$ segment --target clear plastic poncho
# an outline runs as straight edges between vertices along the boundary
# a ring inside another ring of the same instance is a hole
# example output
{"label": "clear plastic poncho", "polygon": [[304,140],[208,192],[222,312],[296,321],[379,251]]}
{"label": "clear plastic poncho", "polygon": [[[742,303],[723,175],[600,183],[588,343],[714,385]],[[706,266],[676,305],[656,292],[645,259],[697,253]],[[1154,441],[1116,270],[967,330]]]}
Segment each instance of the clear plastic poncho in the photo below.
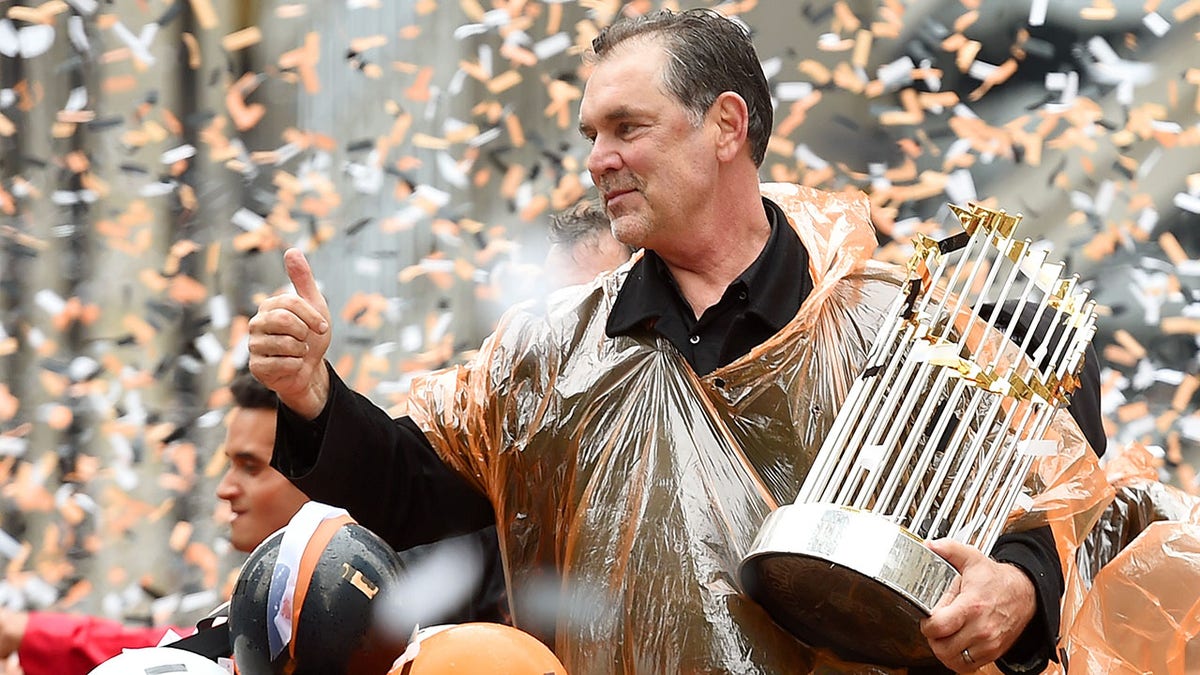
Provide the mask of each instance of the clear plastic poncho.
{"label": "clear plastic poncho", "polygon": [[1117,494],[1086,538],[1077,555],[1079,574],[1069,579],[1063,629],[1070,663],[1067,672],[1094,675],[1121,675],[1146,672],[1182,675],[1200,671],[1200,498],[1158,481],[1153,459],[1144,446],[1136,443],[1126,448],[1112,448],[1106,456],[1105,471]]}
{"label": "clear plastic poncho", "polygon": [[[869,260],[877,244],[865,198],[782,184],[763,185],[763,194],[783,207],[808,250],[814,289],[789,325],[745,356],[700,378],[668,342],[648,331],[637,337],[606,338],[605,322],[630,266],[552,295],[544,307],[519,307],[509,311],[473,361],[414,384],[410,412],[441,456],[489,496],[495,508],[514,622],[550,642],[570,673],[805,673],[820,665],[822,672],[891,672],[881,668],[843,664],[794,640],[736,587],[737,566],[770,510],[793,499],[874,339],[875,329],[899,288],[903,270]],[[1073,420],[1063,411],[1053,427],[1063,450],[1040,474],[1047,499],[1033,509],[1086,528],[1103,506],[1092,494],[1096,464]],[[1025,517],[1022,525],[1038,525],[1046,519]]]}

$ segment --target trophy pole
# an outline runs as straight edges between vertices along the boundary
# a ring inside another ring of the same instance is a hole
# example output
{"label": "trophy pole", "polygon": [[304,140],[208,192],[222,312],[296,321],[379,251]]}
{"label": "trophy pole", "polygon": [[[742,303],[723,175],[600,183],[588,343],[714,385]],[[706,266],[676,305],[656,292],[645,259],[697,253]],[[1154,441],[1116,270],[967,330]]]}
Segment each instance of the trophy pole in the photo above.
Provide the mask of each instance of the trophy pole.
{"label": "trophy pole", "polygon": [[[973,204],[970,208],[950,207],[966,232],[938,242],[918,236],[905,285],[885,317],[862,370],[853,383],[793,504],[780,507],[767,517],[739,570],[743,589],[796,637],[815,646],[830,647],[843,658],[890,666],[918,666],[937,662],[918,627],[958,576],[954,568],[925,545],[928,539],[950,537],[983,551],[990,550],[1014,507],[1032,501],[1022,488],[1035,457],[1056,451],[1056,444],[1043,440],[1056,412],[1069,402],[1096,326],[1095,305],[1074,278],[1062,278],[1063,264],[1047,262],[1048,251],[1014,235],[1021,217]],[[1018,335],[1017,322],[1032,315],[1030,327]],[[1000,326],[1000,315],[1011,306],[1013,319]]]}

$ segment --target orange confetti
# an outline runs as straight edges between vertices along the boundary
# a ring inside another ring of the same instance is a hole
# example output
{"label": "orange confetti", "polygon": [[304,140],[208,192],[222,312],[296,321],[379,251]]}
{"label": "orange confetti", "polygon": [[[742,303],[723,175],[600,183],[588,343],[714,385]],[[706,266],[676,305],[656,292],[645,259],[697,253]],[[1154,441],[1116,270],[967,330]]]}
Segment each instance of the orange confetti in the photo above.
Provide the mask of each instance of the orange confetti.
{"label": "orange confetti", "polygon": [[1176,265],[1180,265],[1189,262],[1190,258],[1173,234],[1168,231],[1164,231],[1157,240],[1170,261]]}
{"label": "orange confetti", "polygon": [[859,68],[866,68],[870,54],[873,40],[873,34],[869,31],[864,29],[858,31],[856,35],[854,48],[851,59],[852,64]]}
{"label": "orange confetti", "polygon": [[543,214],[549,205],[549,199],[545,194],[540,194],[534,196],[524,208],[520,212],[520,218],[526,222],[531,222]]}
{"label": "orange confetti", "polygon": [[61,404],[56,404],[48,409],[46,422],[50,428],[58,431],[62,431],[69,427],[73,419],[73,414],[70,408]]}
{"label": "orange confetti", "polygon": [[412,85],[405,90],[405,97],[412,101],[421,102],[427,102],[431,97],[430,85],[434,72],[433,68],[428,66],[420,69]]}
{"label": "orange confetti", "polygon": [[262,38],[262,33],[258,26],[253,26],[228,34],[222,40],[222,48],[229,52],[236,52],[261,42]]}
{"label": "orange confetti", "polygon": [[519,117],[515,114],[509,114],[506,119],[506,125],[508,132],[510,141],[514,147],[522,147],[525,143],[525,135]]}
{"label": "orange confetti", "polygon": [[854,32],[860,29],[861,22],[844,0],[839,0],[833,5],[834,13],[833,30],[838,33],[849,32]]}
{"label": "orange confetti", "polygon": [[1200,388],[1200,377],[1194,374],[1188,374],[1177,387],[1172,398],[1172,408],[1177,411],[1182,412],[1186,410],[1195,394]]}
{"label": "orange confetti", "polygon": [[171,278],[169,297],[176,302],[186,305],[198,304],[208,298],[208,290],[206,286],[193,278],[186,275],[177,275]]}
{"label": "orange confetti", "polygon": [[192,535],[194,529],[191,523],[184,521],[178,521],[173,528],[168,540],[168,544],[171,550],[177,551],[182,551],[189,541]]}
{"label": "orange confetti", "polygon": [[280,56],[278,63],[282,68],[289,69],[295,68],[299,71],[301,80],[307,93],[314,94],[320,90],[319,80],[315,68],[320,56],[320,35],[314,31],[306,34],[304,45],[297,49],[286,52]]}
{"label": "orange confetti", "polygon": [[20,400],[12,394],[7,384],[0,382],[0,421],[6,422],[12,419],[20,408]]}
{"label": "orange confetti", "polygon": [[247,72],[236,83],[227,90],[225,100],[227,109],[238,131],[245,131],[256,126],[265,114],[266,108],[261,104],[256,103],[247,105],[244,99],[257,85],[255,73]]}
{"label": "orange confetti", "polygon": [[218,25],[218,19],[217,14],[210,0],[190,0],[191,7],[196,18],[201,27],[207,30],[215,29]]}
{"label": "orange confetti", "polygon": [[279,18],[286,19],[299,18],[307,15],[307,5],[300,3],[290,4],[277,6],[275,10],[275,15]]}
{"label": "orange confetti", "polygon": [[518,71],[514,70],[510,70],[491,79],[487,84],[488,91],[494,94],[500,93],[518,84],[522,81],[522,77]]}
{"label": "orange confetti", "polygon": [[371,49],[386,46],[388,42],[388,38],[383,35],[368,36],[351,39],[350,46],[351,51],[358,53],[362,53]]}
{"label": "orange confetti", "polygon": [[103,92],[109,94],[129,92],[135,90],[138,84],[136,76],[131,75],[123,75],[106,77],[101,84],[101,88]]}

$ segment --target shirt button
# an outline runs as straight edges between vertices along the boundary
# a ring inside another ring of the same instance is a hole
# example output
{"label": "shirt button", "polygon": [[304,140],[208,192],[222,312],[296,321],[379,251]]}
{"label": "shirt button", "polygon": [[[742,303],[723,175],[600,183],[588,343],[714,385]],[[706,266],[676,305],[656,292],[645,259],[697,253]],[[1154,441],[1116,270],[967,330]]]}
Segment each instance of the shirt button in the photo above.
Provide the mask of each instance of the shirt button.
{"label": "shirt button", "polygon": [[701,338],[697,335],[692,335],[689,339],[690,343],[694,345],[699,343]]}

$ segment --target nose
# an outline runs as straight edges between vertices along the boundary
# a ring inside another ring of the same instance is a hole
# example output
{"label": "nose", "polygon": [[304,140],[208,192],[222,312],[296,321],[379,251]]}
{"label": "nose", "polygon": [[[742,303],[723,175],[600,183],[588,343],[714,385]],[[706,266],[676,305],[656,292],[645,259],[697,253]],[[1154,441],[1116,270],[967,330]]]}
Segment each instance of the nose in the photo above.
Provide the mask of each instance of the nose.
{"label": "nose", "polygon": [[595,182],[598,183],[598,177],[610,172],[618,170],[622,165],[622,159],[615,142],[602,134],[597,136],[593,144],[587,160],[587,167]]}
{"label": "nose", "polygon": [[238,489],[235,481],[232,477],[232,468],[224,473],[216,489],[216,496],[220,499],[230,501],[237,495]]}

